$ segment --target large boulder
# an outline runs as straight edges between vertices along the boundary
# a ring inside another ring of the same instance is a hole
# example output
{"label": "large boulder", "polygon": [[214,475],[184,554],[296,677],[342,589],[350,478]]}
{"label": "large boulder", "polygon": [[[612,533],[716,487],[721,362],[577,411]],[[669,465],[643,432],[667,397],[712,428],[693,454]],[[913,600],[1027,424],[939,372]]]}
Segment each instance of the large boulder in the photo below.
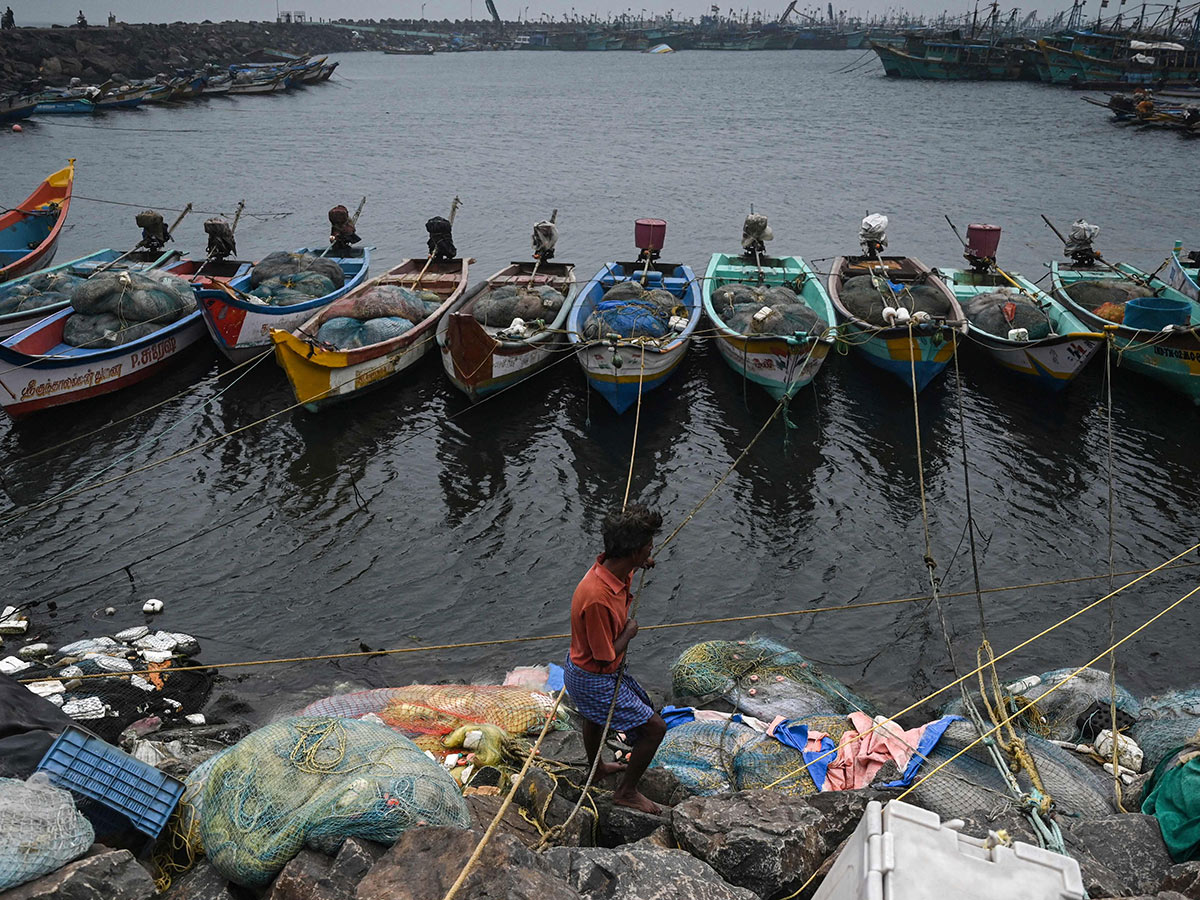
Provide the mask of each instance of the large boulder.
{"label": "large boulder", "polygon": [[[1068,852],[1080,859],[1081,871],[1091,868],[1086,856],[1117,876],[1123,889],[1113,895],[1145,894],[1157,890],[1165,872],[1173,865],[1165,845],[1156,818],[1147,815],[1132,813],[1082,820],[1063,832]],[[1089,894],[1095,895],[1090,887]]]}
{"label": "large boulder", "polygon": [[756,896],[752,891],[727,884],[713,868],[683,851],[653,848],[640,845],[615,848],[554,848],[546,853],[545,858],[552,871],[588,900],[753,900]]}
{"label": "large boulder", "polygon": [[164,900],[235,900],[230,890],[228,880],[218,872],[207,860],[202,857],[193,868],[180,877],[173,880],[169,889],[165,895]]}
{"label": "large boulder", "polygon": [[663,815],[653,815],[626,807],[613,804],[610,797],[604,797],[596,801],[596,807],[599,814],[599,830],[597,843],[601,846],[611,848],[640,841],[653,833],[661,827],[670,825],[669,810]]}
{"label": "large boulder", "polygon": [[1168,869],[1159,886],[1159,891],[1175,891],[1192,900],[1200,900],[1200,861],[1191,861],[1175,865]]}
{"label": "large boulder", "polygon": [[[355,896],[356,900],[441,900],[458,877],[483,835],[483,831],[437,826],[409,829],[375,864],[359,884]],[[579,893],[549,871],[547,863],[529,850],[515,837],[497,832],[492,836],[458,895],[473,900],[581,900]]]}
{"label": "large boulder", "polygon": [[96,844],[92,854],[68,864],[52,873],[11,889],[1,895],[4,900],[149,900],[155,892],[153,879],[137,862],[128,850],[113,850]]}
{"label": "large boulder", "polygon": [[802,798],[764,790],[738,792],[730,795],[692,798],[674,807],[671,818],[672,829],[680,847],[712,866],[727,882],[750,889],[764,899],[797,888],[820,867],[830,849],[822,833],[824,816]]}

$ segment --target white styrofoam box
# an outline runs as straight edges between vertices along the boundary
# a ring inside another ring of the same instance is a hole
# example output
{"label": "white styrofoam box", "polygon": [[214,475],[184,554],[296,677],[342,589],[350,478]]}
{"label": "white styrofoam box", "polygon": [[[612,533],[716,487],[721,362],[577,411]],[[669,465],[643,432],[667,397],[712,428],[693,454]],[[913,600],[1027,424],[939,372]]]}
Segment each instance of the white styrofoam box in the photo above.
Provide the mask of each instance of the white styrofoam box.
{"label": "white styrofoam box", "polygon": [[1025,843],[987,847],[985,840],[966,836],[942,824],[937,814],[893,799],[885,808],[873,801],[812,900],[958,900],[1082,900],[1085,894],[1077,861]]}

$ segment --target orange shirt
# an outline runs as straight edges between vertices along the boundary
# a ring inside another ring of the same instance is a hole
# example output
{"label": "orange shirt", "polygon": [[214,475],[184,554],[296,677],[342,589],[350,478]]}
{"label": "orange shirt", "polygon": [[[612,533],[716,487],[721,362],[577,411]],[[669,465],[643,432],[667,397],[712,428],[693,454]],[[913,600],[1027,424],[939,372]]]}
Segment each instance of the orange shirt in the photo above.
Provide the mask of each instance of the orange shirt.
{"label": "orange shirt", "polygon": [[[604,558],[602,554],[585,575],[574,592],[571,609],[571,661],[580,668],[593,673],[611,673],[617,670],[624,656],[617,658],[613,643],[625,626],[632,598],[630,588],[632,574],[623,582],[602,565]],[[606,665],[596,660],[609,660]]]}

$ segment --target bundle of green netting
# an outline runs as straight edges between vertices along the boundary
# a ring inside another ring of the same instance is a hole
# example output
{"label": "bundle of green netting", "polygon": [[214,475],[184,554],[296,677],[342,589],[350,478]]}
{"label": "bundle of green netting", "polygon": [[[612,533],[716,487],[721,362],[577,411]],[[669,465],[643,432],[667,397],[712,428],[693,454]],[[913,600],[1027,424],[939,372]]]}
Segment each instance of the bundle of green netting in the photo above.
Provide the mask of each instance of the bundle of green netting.
{"label": "bundle of green netting", "polygon": [[843,715],[859,710],[874,715],[874,707],[836,679],[823,673],[800,654],[772,641],[753,637],[742,641],[711,641],[699,643],[685,650],[672,666],[674,692],[678,698],[693,698],[701,703],[721,696],[741,710],[768,721],[777,716],[793,719],[824,715]]}
{"label": "bundle of green netting", "polygon": [[1048,336],[1052,329],[1048,314],[1026,294],[1007,288],[999,288],[976,295],[967,303],[964,312],[971,323],[979,329],[1000,337],[1007,337],[1011,329],[1026,329],[1029,340],[1039,340]]}
{"label": "bundle of green netting", "polygon": [[251,286],[256,289],[267,283],[303,275],[320,275],[328,281],[333,288],[339,288],[344,285],[345,277],[341,266],[334,260],[313,254],[278,251],[267,255],[252,268],[250,279]]}
{"label": "bundle of green netting", "polygon": [[503,285],[486,291],[471,304],[471,312],[477,321],[486,326],[504,328],[510,327],[515,317],[527,322],[540,321],[549,322],[555,319],[562,308],[565,299],[562,293],[548,285],[542,285],[531,289],[525,286]]}
{"label": "bundle of green netting", "polygon": [[[731,720],[723,721],[699,720],[669,728],[651,764],[669,770],[690,794],[709,796],[740,790],[770,789],[789,794],[812,794],[818,791],[799,751],[740,722]],[[846,718],[818,716],[802,720],[811,730],[825,732],[836,742],[852,727]],[[834,761],[832,757],[824,761],[825,765]]]}
{"label": "bundle of green netting", "polygon": [[408,828],[418,825],[449,825],[466,828],[471,819],[455,780],[408,739],[382,725],[356,720],[327,717],[285,719],[256,731],[216,757],[204,781],[197,806],[202,844],[208,859],[221,875],[242,886],[264,886],[305,846],[332,856],[348,836],[391,844]]}
{"label": "bundle of green netting", "polygon": [[338,286],[328,276],[315,272],[303,272],[291,275],[278,276],[265,280],[251,290],[250,295],[265,300],[269,305],[278,306],[295,305],[326,296],[336,290]]}
{"label": "bundle of green netting", "polygon": [[874,326],[888,327],[892,324],[884,318],[883,311],[887,308],[906,308],[910,313],[923,312],[934,318],[946,318],[952,313],[953,308],[950,300],[944,292],[929,284],[898,284],[876,275],[863,275],[845,279],[840,286],[839,295],[842,305],[854,315]]}
{"label": "bundle of green netting", "polygon": [[1130,736],[1137,742],[1144,755],[1143,771],[1150,771],[1175,750],[1190,741],[1200,741],[1200,688],[1193,687],[1148,697],[1142,700],[1137,711],[1137,720],[1130,732]]}
{"label": "bundle of green netting", "polygon": [[790,335],[798,332],[811,333],[821,330],[823,324],[820,318],[789,285],[751,285],[736,283],[720,286],[711,293],[713,309],[725,324],[743,335]]}
{"label": "bundle of green netting", "polygon": [[390,340],[402,336],[439,309],[444,299],[433,291],[415,291],[403,286],[384,284],[372,287],[360,293],[356,292],[337,302],[327,312],[321,322],[318,332],[318,339],[340,350],[355,349]]}
{"label": "bundle of green netting", "polygon": [[64,270],[54,270],[36,274],[16,283],[0,286],[0,315],[31,311],[69,302],[74,289],[86,279]]}
{"label": "bundle of green netting", "polygon": [[584,323],[583,336],[588,340],[602,340],[612,333],[622,338],[660,338],[668,333],[672,316],[687,316],[688,312],[675,295],[664,289],[646,290],[638,281],[628,280],[617,283],[606,291]]}
{"label": "bundle of green netting", "polygon": [[79,348],[98,349],[119,346],[146,337],[196,310],[196,301],[192,286],[183,279],[167,273],[152,270],[147,272],[101,273],[79,283],[73,290],[71,304],[75,311],[64,323],[63,342]]}

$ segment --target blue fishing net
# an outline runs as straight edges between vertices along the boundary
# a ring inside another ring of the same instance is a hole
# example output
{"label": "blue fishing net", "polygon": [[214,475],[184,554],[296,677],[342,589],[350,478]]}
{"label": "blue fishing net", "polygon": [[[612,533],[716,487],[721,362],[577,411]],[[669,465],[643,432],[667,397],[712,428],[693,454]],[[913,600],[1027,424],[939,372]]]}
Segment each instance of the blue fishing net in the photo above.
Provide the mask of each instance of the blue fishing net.
{"label": "blue fishing net", "polygon": [[1149,771],[1174,750],[1196,737],[1200,726],[1200,688],[1193,687],[1148,697],[1142,700],[1136,712],[1137,720],[1131,731],[1130,735],[1142,749],[1144,756],[1143,771]]}
{"label": "blue fishing net", "polygon": [[300,254],[283,251],[276,251],[268,255],[255,265],[251,274],[251,287],[256,288],[270,280],[297,276],[303,274],[318,274],[324,276],[334,287],[339,288],[344,285],[344,273],[339,264],[332,259],[312,254]]}
{"label": "blue fishing net", "polygon": [[414,324],[407,319],[398,317],[381,317],[364,321],[348,317],[336,317],[328,320],[319,327],[317,338],[342,350],[355,349],[399,337],[412,329]]}
{"label": "blue fishing net", "polygon": [[215,759],[202,790],[199,815],[201,840],[208,859],[221,875],[242,886],[264,887],[303,846],[334,855],[346,837],[354,836],[390,845],[408,828],[418,825],[447,825],[467,827],[471,817],[454,779],[408,739],[381,725],[346,718],[296,718],[284,719],[253,733]]}
{"label": "blue fishing net", "polygon": [[632,299],[628,300],[603,300],[596,304],[595,310],[585,321],[583,333],[587,339],[602,339],[611,333],[623,338],[645,337],[656,338],[664,336],[668,331],[669,314],[665,313],[660,305],[649,299]]}
{"label": "blue fishing net", "polygon": [[337,285],[326,275],[316,272],[302,272],[294,274],[277,276],[263,280],[249,293],[264,300],[274,306],[287,306],[305,302],[328,295],[336,289]]}

